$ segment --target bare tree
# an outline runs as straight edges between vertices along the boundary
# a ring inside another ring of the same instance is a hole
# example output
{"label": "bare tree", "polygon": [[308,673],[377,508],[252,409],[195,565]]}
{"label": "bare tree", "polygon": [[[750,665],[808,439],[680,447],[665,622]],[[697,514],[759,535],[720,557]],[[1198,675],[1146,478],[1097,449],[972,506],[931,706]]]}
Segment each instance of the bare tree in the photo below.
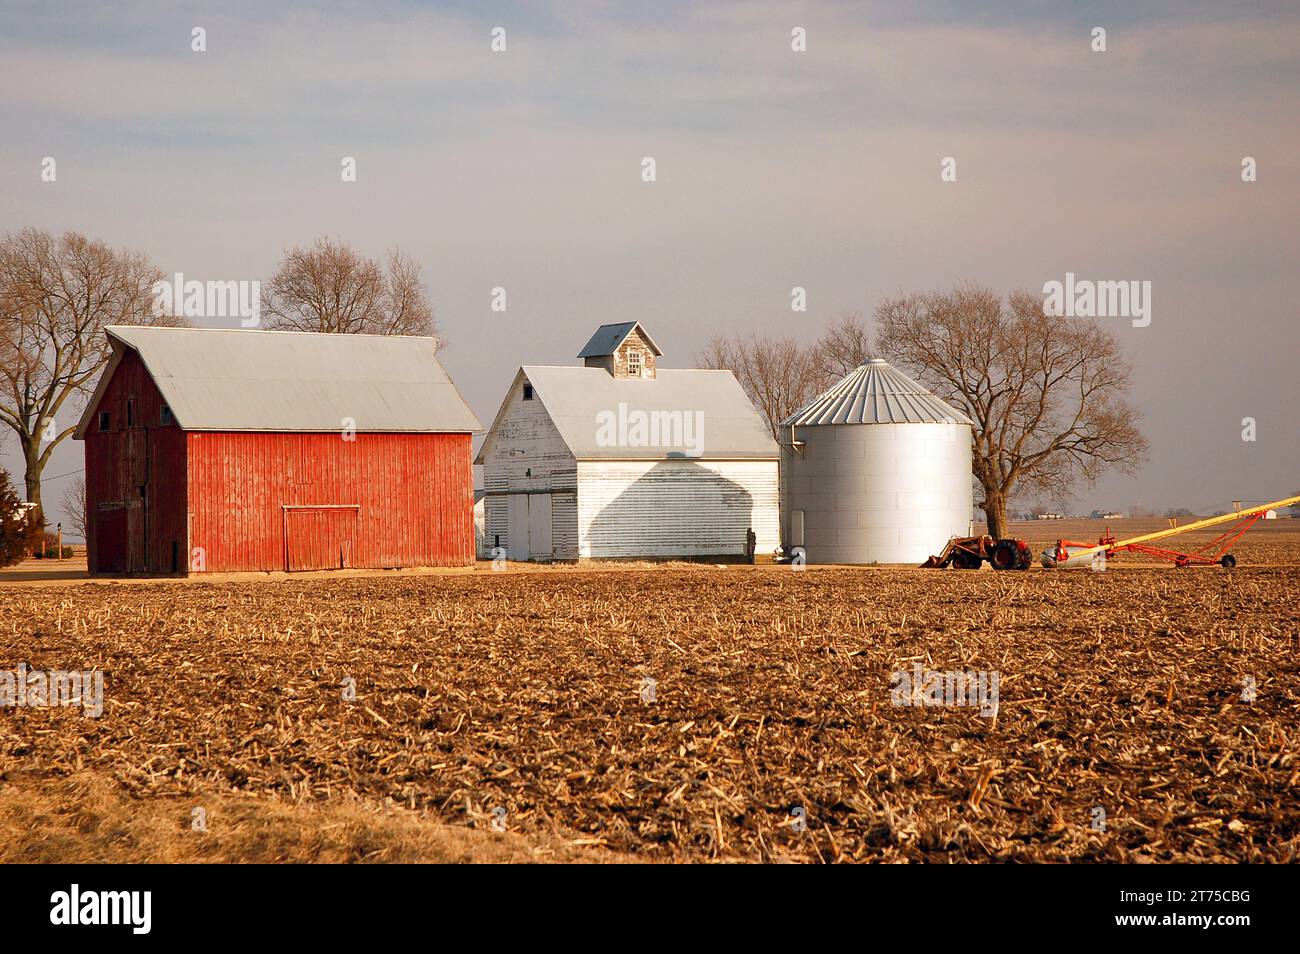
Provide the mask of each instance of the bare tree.
{"label": "bare tree", "polygon": [[84,477],[79,476],[64,490],[61,500],[62,507],[64,511],[67,526],[72,533],[80,537],[83,541],[87,539],[86,532],[87,517],[86,512],[86,490]]}
{"label": "bare tree", "polygon": [[780,423],[808,402],[816,393],[813,367],[809,353],[790,338],[766,338],[752,335],[747,338],[728,339],[715,336],[696,360],[700,368],[731,370],[754,405],[767,421],[774,437],[778,436]]}
{"label": "bare tree", "polygon": [[46,232],[28,228],[0,239],[0,420],[16,433],[25,465],[24,481],[27,501],[41,505],[40,477],[56,446],[74,432],[79,403],[107,363],[112,350],[102,329],[107,324],[177,323],[173,317],[153,315],[152,286],[164,276],[144,255],[115,249],[71,231],[57,238]]}
{"label": "bare tree", "polygon": [[984,494],[979,506],[985,511],[991,536],[1005,535],[1010,493],[1059,493],[1080,479],[1090,483],[1108,467],[1131,473],[1145,457],[1148,445],[1137,426],[1140,414],[1125,400],[1131,372],[1115,336],[1092,321],[1045,316],[1041,298],[1025,291],[1011,294],[1005,305],[996,293],[975,285],[962,285],[950,292],[904,296],[883,302],[877,309],[877,351],[903,366],[930,389],[974,420],[973,472]]}
{"label": "bare tree", "polygon": [[843,313],[836,322],[831,325],[811,349],[810,358],[818,391],[831,386],[873,357],[869,333],[860,312]]}
{"label": "bare tree", "polygon": [[347,245],[327,238],[318,239],[309,249],[295,247],[288,251],[264,292],[263,305],[269,329],[335,333],[436,336],[436,321],[421,278],[420,265],[397,250],[388,253],[386,268],[373,259],[366,258]]}

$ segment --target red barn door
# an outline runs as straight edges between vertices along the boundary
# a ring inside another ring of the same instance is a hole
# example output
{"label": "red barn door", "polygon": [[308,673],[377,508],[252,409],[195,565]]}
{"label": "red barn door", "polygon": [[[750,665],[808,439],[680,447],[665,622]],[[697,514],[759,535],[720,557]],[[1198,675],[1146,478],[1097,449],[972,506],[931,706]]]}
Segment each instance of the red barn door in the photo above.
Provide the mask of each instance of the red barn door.
{"label": "red barn door", "polygon": [[338,507],[328,508],[294,507],[285,509],[285,525],[287,552],[287,570],[300,571],[346,568],[352,564],[358,514],[358,507]]}
{"label": "red barn door", "polygon": [[129,565],[127,539],[127,510],[120,507],[116,509],[95,511],[95,536],[96,572],[105,573],[124,573],[128,571]]}

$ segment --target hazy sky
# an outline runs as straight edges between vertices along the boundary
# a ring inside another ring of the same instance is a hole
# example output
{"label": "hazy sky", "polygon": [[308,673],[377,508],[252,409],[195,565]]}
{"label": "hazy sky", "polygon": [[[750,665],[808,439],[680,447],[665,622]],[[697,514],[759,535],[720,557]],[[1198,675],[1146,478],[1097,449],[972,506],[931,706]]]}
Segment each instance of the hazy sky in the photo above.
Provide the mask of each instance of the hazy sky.
{"label": "hazy sky", "polygon": [[[598,323],[641,319],[664,350],[663,366],[689,366],[712,333],[757,330],[813,339],[842,311],[871,312],[883,296],[975,280],[1005,291],[1065,277],[1152,282],[1152,322],[1146,329],[1108,318],[1137,369],[1133,392],[1151,442],[1151,460],[1135,478],[1108,477],[1075,496],[1075,507],[1211,507],[1300,493],[1300,268],[1300,9],[1293,3],[895,3],[515,4],[465,3],[78,5],[4,0],[0,46],[0,228],[71,229],[149,254],[162,269],[200,279],[268,279],[284,249],[329,233],[376,257],[395,244],[420,261],[448,346],[443,361],[486,426],[520,363],[569,364]],[[70,440],[56,452],[48,477],[79,469],[83,446]],[[0,458],[21,484],[16,440],[0,436]],[[790,289],[807,288],[808,312],[790,312]],[[357,158],[357,182],[340,181],[341,157]],[[57,183],[40,181],[42,157],[57,158]],[[490,311],[492,287],[507,289],[508,311]],[[943,157],[957,159],[957,182],[939,181]],[[1258,182],[1241,181],[1244,156],[1258,160]],[[656,158],[657,182],[641,181],[642,157]],[[191,52],[192,28],[206,29],[207,52]],[[47,506],[56,504],[66,478],[46,482]],[[492,28],[505,28],[507,52],[491,52]],[[1091,51],[1093,27],[1106,28],[1106,53]],[[793,28],[807,30],[807,52],[791,51]],[[1242,441],[1242,418],[1256,419],[1257,441]]]}

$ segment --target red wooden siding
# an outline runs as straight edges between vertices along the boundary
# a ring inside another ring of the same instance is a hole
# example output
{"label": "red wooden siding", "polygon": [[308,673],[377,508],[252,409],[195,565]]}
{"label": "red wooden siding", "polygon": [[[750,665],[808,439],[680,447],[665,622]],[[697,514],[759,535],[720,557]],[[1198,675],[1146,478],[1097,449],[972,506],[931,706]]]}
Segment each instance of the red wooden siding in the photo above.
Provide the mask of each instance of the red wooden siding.
{"label": "red wooden siding", "polygon": [[284,510],[288,569],[292,571],[317,570],[346,568],[353,565],[353,554],[356,543],[358,508],[342,507],[338,508],[288,508]]}
{"label": "red wooden siding", "polygon": [[[127,349],[108,383],[86,434],[87,550],[91,572],[182,572],[200,568],[209,572],[357,567],[452,566],[472,564],[474,557],[472,469],[469,434],[360,434],[348,442],[338,433],[182,432],[175,424],[162,425],[162,397],[137,354]],[[98,431],[99,413],[110,414],[109,431]],[[202,563],[191,565],[197,548]]]}
{"label": "red wooden siding", "polygon": [[[294,569],[321,562],[333,567],[343,560],[356,567],[449,566],[472,564],[474,557],[471,440],[468,434],[358,434],[355,441],[343,440],[341,433],[259,433],[191,432],[186,435],[189,483],[190,547],[202,549],[207,571]],[[346,509],[355,517],[327,516],[323,511]]]}
{"label": "red wooden siding", "polygon": [[[178,570],[185,570],[186,512],[185,437],[174,424],[162,425],[162,397],[136,354],[128,351],[115,369],[85,439],[87,522],[87,550],[90,572],[172,572],[174,552]],[[99,431],[99,413],[109,413],[109,431]]]}

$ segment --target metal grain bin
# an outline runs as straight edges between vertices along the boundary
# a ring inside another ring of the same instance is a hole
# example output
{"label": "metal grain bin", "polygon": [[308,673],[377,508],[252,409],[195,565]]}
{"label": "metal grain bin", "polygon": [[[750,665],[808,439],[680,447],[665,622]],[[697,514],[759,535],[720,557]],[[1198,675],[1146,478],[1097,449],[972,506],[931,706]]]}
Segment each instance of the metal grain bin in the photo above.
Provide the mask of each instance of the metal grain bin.
{"label": "metal grain bin", "polygon": [[803,547],[808,563],[922,563],[930,553],[939,552],[950,537],[970,534],[973,505],[970,419],[879,358],[873,359],[851,373],[782,423],[784,504],[782,529],[786,545]]}

